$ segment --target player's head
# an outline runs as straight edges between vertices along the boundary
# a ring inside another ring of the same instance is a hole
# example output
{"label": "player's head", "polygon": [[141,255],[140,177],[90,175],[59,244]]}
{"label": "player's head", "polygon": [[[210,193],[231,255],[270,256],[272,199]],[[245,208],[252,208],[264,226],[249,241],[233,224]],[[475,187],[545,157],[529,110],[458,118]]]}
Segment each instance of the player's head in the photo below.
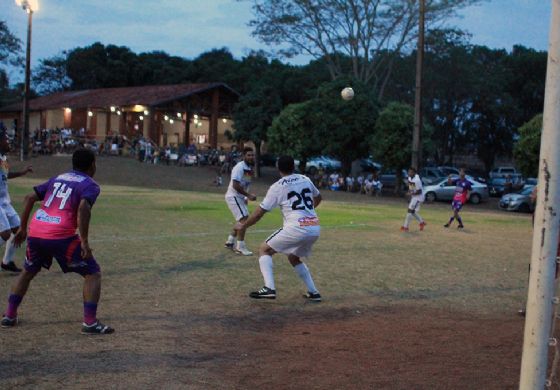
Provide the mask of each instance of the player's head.
{"label": "player's head", "polygon": [[0,129],[0,153],[4,154],[10,151],[10,146],[8,136],[6,130],[2,129],[1,131]]}
{"label": "player's head", "polygon": [[417,171],[416,168],[412,167],[411,166],[408,170],[408,175],[411,179],[412,178],[416,175]]}
{"label": "player's head", "polygon": [[254,152],[252,148],[250,147],[245,147],[243,150],[243,159],[246,163],[250,165],[254,164]]}
{"label": "player's head", "polygon": [[293,174],[295,170],[295,166],[294,159],[290,156],[285,156],[285,155],[279,157],[277,163],[277,167],[281,174],[285,175],[289,175]]}
{"label": "player's head", "polygon": [[87,174],[92,177],[93,177],[96,171],[95,154],[90,150],[81,148],[77,150],[73,153],[72,159],[73,169]]}
{"label": "player's head", "polygon": [[465,168],[460,168],[459,175],[461,179],[464,179],[466,174],[465,172]]}

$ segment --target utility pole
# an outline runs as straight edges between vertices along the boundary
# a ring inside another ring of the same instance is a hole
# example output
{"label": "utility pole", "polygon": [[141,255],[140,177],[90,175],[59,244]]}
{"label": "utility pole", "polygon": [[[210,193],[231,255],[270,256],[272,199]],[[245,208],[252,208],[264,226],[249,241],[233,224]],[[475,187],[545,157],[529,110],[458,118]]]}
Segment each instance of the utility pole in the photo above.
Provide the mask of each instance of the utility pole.
{"label": "utility pole", "polygon": [[560,47],[560,0],[552,0],[552,14],[549,39],[548,57],[542,134],[539,167],[537,205],[535,211],[535,218],[526,316],[520,380],[520,390],[540,390],[545,388],[548,363],[548,356],[553,317],[555,271],[556,267],[560,217]]}
{"label": "utility pole", "polygon": [[422,112],[422,84],[423,68],[424,46],[425,24],[425,0],[419,0],[419,32],[417,46],[416,69],[415,102],[414,124],[412,146],[411,166],[419,170],[419,166],[422,157],[421,148]]}

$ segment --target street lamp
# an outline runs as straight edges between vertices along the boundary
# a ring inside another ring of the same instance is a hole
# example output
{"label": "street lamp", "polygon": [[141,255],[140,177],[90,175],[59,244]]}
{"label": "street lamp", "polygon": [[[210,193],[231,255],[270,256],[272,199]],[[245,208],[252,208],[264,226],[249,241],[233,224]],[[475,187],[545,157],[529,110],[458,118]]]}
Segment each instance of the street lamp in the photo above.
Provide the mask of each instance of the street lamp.
{"label": "street lamp", "polygon": [[20,7],[27,12],[28,16],[27,42],[26,51],[25,83],[24,89],[23,114],[23,127],[21,137],[21,143],[20,160],[22,161],[26,159],[28,154],[29,136],[29,101],[30,79],[30,69],[31,47],[32,17],[33,13],[38,10],[38,0],[15,0],[16,5]]}

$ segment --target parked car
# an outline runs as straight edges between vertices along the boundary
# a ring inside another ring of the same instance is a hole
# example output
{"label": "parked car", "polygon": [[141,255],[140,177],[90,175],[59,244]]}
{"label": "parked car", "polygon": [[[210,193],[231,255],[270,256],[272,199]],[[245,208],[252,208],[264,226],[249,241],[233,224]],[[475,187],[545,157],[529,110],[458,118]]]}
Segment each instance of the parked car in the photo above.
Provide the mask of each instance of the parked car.
{"label": "parked car", "polygon": [[490,178],[488,184],[489,194],[494,197],[500,197],[506,193],[516,192],[522,189],[524,185],[523,179],[519,176],[510,178],[511,184],[509,187],[507,184],[508,179],[500,177]]}
{"label": "parked car", "polygon": [[510,175],[511,177],[520,176],[520,175],[516,170],[514,167],[498,167],[493,169],[492,169],[489,174],[489,178],[504,178]]}
{"label": "parked car", "polygon": [[266,153],[262,155],[261,154],[260,161],[261,166],[272,166],[272,167],[276,166],[276,164],[278,157],[272,154]]}
{"label": "parked car", "polygon": [[426,185],[430,185],[440,181],[443,177],[447,177],[448,175],[446,174],[438,168],[436,167],[426,167],[421,169],[418,173],[421,178],[423,183]]}
{"label": "parked car", "polygon": [[537,184],[538,178],[526,178],[525,181],[525,186],[531,185],[532,186],[538,185]]}
{"label": "parked car", "polygon": [[367,172],[379,172],[383,165],[374,161],[370,158],[364,158],[360,160],[360,167],[362,171]]}
{"label": "parked car", "polygon": [[458,175],[460,174],[460,170],[458,168],[447,166],[438,166],[437,168],[445,175],[443,176],[454,175]]}
{"label": "parked car", "polygon": [[515,193],[510,193],[502,196],[499,202],[499,208],[503,210],[512,211],[526,212],[530,213],[534,211],[534,205],[531,199],[531,193],[533,192],[534,186],[526,186],[523,189]]}
{"label": "parked car", "polygon": [[[306,173],[313,175],[322,167],[325,171],[335,171],[341,169],[342,163],[335,159],[325,156],[318,156],[309,158],[306,164]],[[300,160],[295,160],[295,166],[299,169]]]}
{"label": "parked car", "polygon": [[[455,189],[455,185],[448,185],[448,178],[444,178],[432,185],[426,186],[424,190],[425,192],[426,201],[431,202],[438,200],[445,201],[449,201],[453,199]],[[472,190],[468,201],[473,204],[477,204],[484,200],[488,200],[489,196],[488,188],[485,184],[478,182],[473,178],[469,176],[465,176],[472,184]],[[455,175],[453,179],[457,178]]]}
{"label": "parked car", "polygon": [[[396,170],[385,170],[387,171],[382,171],[378,176],[379,181],[383,184],[383,188],[395,188],[396,184]],[[401,174],[403,181],[403,185],[407,186],[407,171],[403,169]]]}
{"label": "parked car", "polygon": [[466,169],[465,171],[466,175],[468,175],[472,177],[477,181],[481,183],[487,184],[488,182],[486,172],[481,170],[473,169]]}

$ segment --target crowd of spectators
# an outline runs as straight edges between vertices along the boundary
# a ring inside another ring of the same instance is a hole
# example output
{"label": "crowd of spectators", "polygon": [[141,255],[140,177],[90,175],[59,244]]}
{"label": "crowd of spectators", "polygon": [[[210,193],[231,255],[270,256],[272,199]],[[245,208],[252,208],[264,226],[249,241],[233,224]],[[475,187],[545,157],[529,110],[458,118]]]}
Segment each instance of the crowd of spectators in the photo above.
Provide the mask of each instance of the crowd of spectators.
{"label": "crowd of spectators", "polygon": [[342,191],[358,193],[373,196],[380,196],[383,186],[376,173],[364,173],[354,176],[351,175],[345,176],[337,170],[329,174],[321,168],[311,178],[316,186],[320,189],[327,189],[333,191]]}

